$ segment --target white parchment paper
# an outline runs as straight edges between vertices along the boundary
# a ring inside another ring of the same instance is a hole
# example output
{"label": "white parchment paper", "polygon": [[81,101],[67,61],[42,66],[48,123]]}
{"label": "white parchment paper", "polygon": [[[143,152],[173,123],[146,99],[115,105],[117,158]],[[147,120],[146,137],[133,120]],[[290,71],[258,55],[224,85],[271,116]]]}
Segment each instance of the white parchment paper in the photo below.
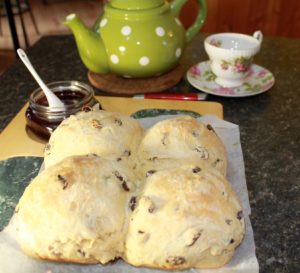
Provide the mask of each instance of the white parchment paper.
{"label": "white parchment paper", "polygon": [[[249,217],[251,212],[250,207],[246,182],[243,157],[240,140],[239,128],[237,125],[224,121],[213,116],[204,116],[197,119],[202,122],[211,124],[226,146],[229,160],[228,173],[227,177],[240,199],[242,204],[246,225],[246,233],[243,241],[236,251],[232,260],[225,266],[219,269],[193,269],[182,271],[184,273],[258,273],[259,269],[258,262],[255,253],[255,247],[253,233]],[[50,271],[53,273],[144,273],[165,273],[168,271],[133,267],[120,260],[113,264],[105,265],[87,265],[63,264],[37,260],[31,258],[22,253],[15,239],[15,230],[13,218],[9,225],[0,234],[0,273],[46,273]],[[175,116],[160,116],[153,118],[148,118],[140,119],[141,124],[144,128],[148,128],[160,120]]]}

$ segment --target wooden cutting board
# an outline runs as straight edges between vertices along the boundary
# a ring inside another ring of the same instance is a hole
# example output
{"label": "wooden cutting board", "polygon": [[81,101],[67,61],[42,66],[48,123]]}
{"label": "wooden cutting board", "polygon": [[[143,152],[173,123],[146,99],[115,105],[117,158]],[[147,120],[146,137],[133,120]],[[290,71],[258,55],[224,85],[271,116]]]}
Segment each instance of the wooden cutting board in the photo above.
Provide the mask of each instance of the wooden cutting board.
{"label": "wooden cutting board", "polygon": [[[137,111],[145,109],[162,109],[185,110],[193,111],[202,115],[214,115],[222,119],[223,119],[223,107],[220,103],[201,101],[188,101],[166,100],[150,100],[116,97],[100,96],[96,96],[96,98],[100,103],[103,109],[112,112],[119,112],[127,115],[131,115]],[[38,138],[29,131],[26,128],[25,112],[29,104],[25,104],[21,110],[2,132],[0,135],[0,161],[11,157],[20,156],[33,156],[42,157],[45,142]]]}

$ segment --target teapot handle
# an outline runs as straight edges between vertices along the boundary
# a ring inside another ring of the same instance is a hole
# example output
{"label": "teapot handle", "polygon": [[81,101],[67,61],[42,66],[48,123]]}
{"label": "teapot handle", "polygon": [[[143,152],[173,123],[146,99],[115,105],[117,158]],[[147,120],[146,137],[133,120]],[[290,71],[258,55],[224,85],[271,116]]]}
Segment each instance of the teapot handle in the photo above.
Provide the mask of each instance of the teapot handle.
{"label": "teapot handle", "polygon": [[[187,29],[186,34],[186,38],[188,42],[196,35],[204,23],[206,18],[207,12],[207,8],[206,1],[204,0],[197,0],[198,4],[198,14],[194,23]],[[178,16],[182,8],[187,1],[188,0],[173,0],[171,3],[171,9],[175,14],[175,16]]]}

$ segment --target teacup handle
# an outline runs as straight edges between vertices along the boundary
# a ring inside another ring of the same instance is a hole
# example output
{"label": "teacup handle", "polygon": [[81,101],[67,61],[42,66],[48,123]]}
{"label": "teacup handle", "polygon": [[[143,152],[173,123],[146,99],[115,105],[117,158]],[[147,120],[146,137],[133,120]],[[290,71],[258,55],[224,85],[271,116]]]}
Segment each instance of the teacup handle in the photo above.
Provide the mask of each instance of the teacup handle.
{"label": "teacup handle", "polygon": [[[195,20],[191,26],[186,30],[186,37],[188,43],[196,34],[197,34],[204,23],[207,15],[207,9],[206,0],[197,0],[198,6],[198,14]],[[182,8],[187,1],[188,0],[172,0],[171,5],[171,9],[175,16],[178,16]]]}
{"label": "teacup handle", "polygon": [[261,31],[257,31],[253,33],[253,37],[259,41],[260,44],[263,40],[263,35]]}

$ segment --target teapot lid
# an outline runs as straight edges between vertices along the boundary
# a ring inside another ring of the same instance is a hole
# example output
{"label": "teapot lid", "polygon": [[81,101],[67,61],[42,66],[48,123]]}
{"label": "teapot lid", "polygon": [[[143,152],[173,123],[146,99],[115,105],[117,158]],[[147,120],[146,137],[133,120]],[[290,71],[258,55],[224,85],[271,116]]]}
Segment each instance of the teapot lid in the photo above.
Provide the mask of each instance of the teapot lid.
{"label": "teapot lid", "polygon": [[155,8],[164,4],[164,0],[111,0],[111,6],[114,8],[126,10],[142,10]]}

